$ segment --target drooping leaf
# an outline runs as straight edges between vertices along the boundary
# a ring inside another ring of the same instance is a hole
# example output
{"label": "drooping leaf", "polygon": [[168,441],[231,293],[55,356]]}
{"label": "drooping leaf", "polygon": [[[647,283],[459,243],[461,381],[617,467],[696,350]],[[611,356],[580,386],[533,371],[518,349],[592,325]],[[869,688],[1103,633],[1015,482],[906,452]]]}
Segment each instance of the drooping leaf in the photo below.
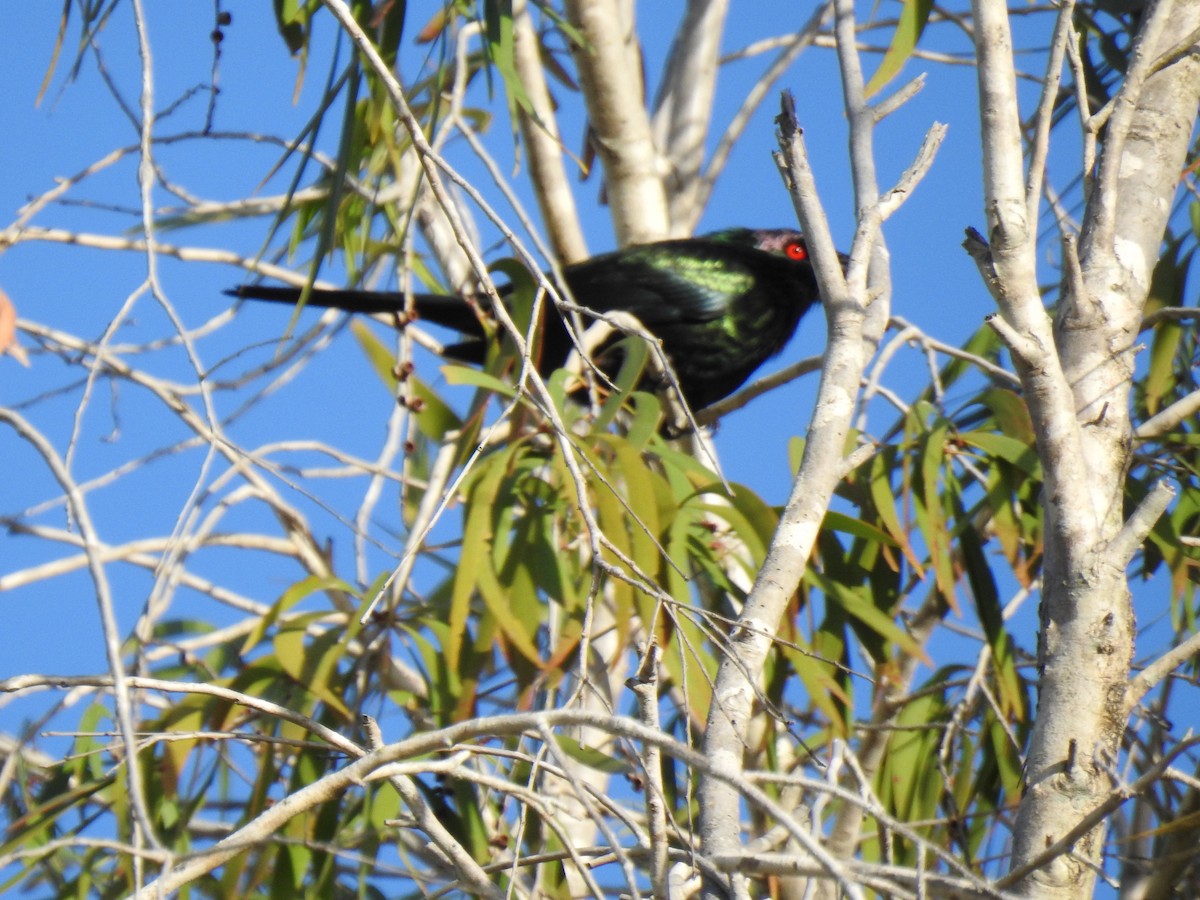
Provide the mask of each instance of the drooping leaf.
{"label": "drooping leaf", "polygon": [[912,54],[928,21],[934,5],[932,0],[904,0],[899,19],[890,44],[879,66],[865,87],[866,96],[870,97],[894,78]]}

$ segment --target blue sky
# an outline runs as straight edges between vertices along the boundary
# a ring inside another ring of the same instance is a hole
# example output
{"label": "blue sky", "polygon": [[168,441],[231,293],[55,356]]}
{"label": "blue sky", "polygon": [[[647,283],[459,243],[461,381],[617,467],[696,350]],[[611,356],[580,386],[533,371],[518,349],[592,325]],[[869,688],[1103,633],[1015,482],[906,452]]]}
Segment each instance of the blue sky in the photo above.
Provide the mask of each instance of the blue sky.
{"label": "blue sky", "polygon": [[[947,343],[961,343],[994,308],[961,244],[964,227],[983,224],[974,69],[934,65],[911,61],[902,76],[929,71],[928,87],[880,126],[875,140],[882,189],[909,165],[930,122],[948,122],[949,133],[929,177],[885,229],[894,265],[893,310]],[[68,78],[77,32],[73,29],[42,103],[35,102],[51,56],[59,9],[43,4],[15,4],[0,42],[10,72],[0,103],[8,137],[0,147],[0,205],[6,225],[23,203],[138,137],[87,57],[75,79]],[[160,403],[127,385],[100,382],[83,405],[78,370],[36,351],[29,370],[0,357],[0,404],[19,408],[63,451],[77,428],[72,472],[83,481],[186,436]],[[393,402],[348,334],[342,334],[287,385],[232,426],[230,433],[250,447],[284,439],[321,438],[373,459]],[[233,4],[221,54],[215,129],[294,136],[308,119],[325,77],[331,22],[323,21],[305,82],[294,104],[296,67],[275,31],[268,4]],[[30,241],[0,255],[0,283],[25,318],[94,340],[144,278],[146,260],[140,255]],[[2,596],[7,626],[0,638],[0,677],[27,671],[92,672],[104,666],[91,585],[81,572]],[[726,476],[781,504],[790,485],[787,444],[807,426],[815,380],[811,377],[775,392],[724,420],[717,439]],[[812,48],[779,84],[794,91],[816,176],[839,244],[847,250],[853,226],[845,122],[832,50]],[[100,532],[111,542],[170,533],[188,498],[213,484],[202,449],[170,455],[89,495]],[[699,230],[739,225],[780,226],[796,221],[772,160],[777,92],[763,106],[734,154]],[[157,109],[162,110],[211,78],[211,7],[198,4],[149,4]],[[219,201],[248,196],[278,158],[274,146],[198,140],[158,149],[158,161],[169,179],[194,196]],[[49,206],[31,224],[108,235],[137,233],[135,154],[68,193],[71,204]],[[281,308],[248,306],[197,345],[203,368],[223,377],[271,358],[288,321]],[[220,291],[241,282],[244,273],[229,265],[161,259],[161,279],[176,313],[191,329],[223,314],[230,304]],[[285,476],[277,486],[332,540],[342,569],[349,572],[350,533],[345,513],[361,500],[362,486],[325,482],[299,489]],[[4,432],[0,447],[9,477],[0,483],[0,514],[12,514],[58,493],[45,468],[26,445]],[[229,571],[241,563],[235,551],[209,551],[193,565],[267,603],[301,575],[294,565],[266,555],[253,571]],[[138,101],[138,58],[128,5],[122,3],[100,37],[106,68],[130,105]],[[807,4],[758,2],[752,15],[733,15],[725,41],[729,49],[798,27],[809,14]],[[259,251],[269,222],[262,219],[165,233],[163,241],[197,247],[231,247],[249,256]],[[154,300],[142,296],[113,341],[131,345],[174,332]],[[148,572],[112,567],[120,626],[131,628],[153,582]],[[594,179],[579,186],[577,196],[592,252],[613,248],[611,225]],[[0,536],[0,575],[67,552],[32,537]],[[765,64],[757,59],[735,64],[721,75],[718,123],[725,121]],[[917,350],[904,350],[884,382],[904,399],[913,397],[926,383],[925,361]],[[208,97],[199,91],[160,122],[160,135],[201,128]],[[138,363],[162,378],[196,380],[182,351],[138,353]],[[823,324],[815,313],[773,368],[821,351]],[[565,141],[575,151],[583,128],[576,98],[562,91]],[[653,82],[671,36],[650,30],[646,66]],[[248,503],[225,516],[221,528],[262,526],[261,513]],[[505,123],[496,121],[488,141],[504,167],[513,159]],[[372,572],[388,565],[399,541],[380,528]],[[222,417],[236,410],[246,395],[224,391],[215,398]],[[401,66],[412,76],[426,51],[407,44]],[[871,430],[883,433],[896,414],[877,404]],[[450,157],[472,179],[481,171],[460,148]],[[412,2],[412,31],[439,4]],[[0,708],[0,729],[15,729],[18,705]],[[966,50],[957,32],[945,36],[945,49]],[[60,510],[37,519],[64,528]],[[335,126],[323,135],[326,151],[334,151]],[[442,383],[432,360],[421,374]],[[168,206],[174,200],[159,187],[155,203]],[[277,176],[264,191],[278,193],[286,183]],[[315,464],[318,458],[297,456],[277,460]],[[197,615],[221,617],[210,602]]]}
{"label": "blue sky", "polygon": [[[973,69],[964,66],[933,69],[926,91],[880,126],[876,142],[883,189],[909,164],[929,123],[943,120],[951,129],[930,177],[886,228],[894,263],[894,310],[945,341],[959,343],[978,326],[992,305],[960,243],[964,226],[982,222]],[[8,222],[23,203],[138,137],[87,57],[72,80],[74,28],[42,103],[34,104],[50,59],[57,19],[54,9],[40,4],[19,4],[0,38],[12,74],[0,102],[10,138],[3,143],[0,200]],[[35,354],[30,370],[1,358],[0,403],[19,406],[64,452],[73,428],[79,429],[72,463],[77,479],[91,478],[185,435],[159,404],[127,386],[99,382],[85,406],[78,387],[45,397],[80,377],[47,354]],[[324,438],[370,458],[376,453],[393,400],[371,374],[354,341],[344,333],[285,389],[238,421],[232,433],[251,447],[279,439]],[[97,338],[146,275],[143,256],[30,241],[0,255],[0,282],[24,317],[85,337]],[[296,69],[262,4],[237,4],[222,47],[215,129],[293,136],[310,116],[328,65],[325,49],[316,50],[295,104]],[[4,601],[9,622],[2,673],[95,671],[103,664],[90,583],[78,573],[11,594]],[[807,425],[815,379],[807,378],[761,399],[723,421],[717,440],[727,478],[748,484],[773,503],[783,502],[790,483],[787,446]],[[838,242],[846,248],[853,229],[845,125],[832,51],[813,48],[779,84],[793,91],[817,176]],[[211,482],[202,451],[174,454],[89,496],[101,533],[111,542],[170,532],[188,497]],[[720,181],[700,231],[738,225],[789,226],[795,218],[772,161],[776,93],[759,112]],[[278,158],[275,147],[200,140],[159,148],[158,161],[169,179],[194,196],[218,202],[252,193]],[[162,110],[211,77],[210,7],[149,4],[157,109]],[[51,205],[31,224],[109,235],[137,234],[135,154],[68,193],[72,205]],[[197,344],[202,366],[223,375],[271,357],[288,321],[283,309],[246,305],[233,321]],[[243,280],[232,266],[161,259],[161,281],[180,319],[194,328],[229,308],[222,290]],[[6,433],[0,440],[8,469],[23,473],[0,488],[0,510],[16,511],[58,493],[42,465],[25,446]],[[127,5],[121,5],[100,36],[105,65],[129,105],[138,103],[138,58]],[[233,552],[214,551],[195,563],[267,602],[299,575],[294,566],[269,558],[254,573],[227,573]],[[196,247],[232,247],[249,256],[262,247],[267,219],[167,232],[162,240]],[[321,503],[281,487],[345,553],[351,545],[347,524],[333,510],[354,508],[362,489],[321,484]],[[809,12],[791,3],[761,3],[755,16],[732,16],[725,45],[731,49],[799,25]],[[590,248],[594,253],[613,248],[611,226],[594,178],[577,190]],[[114,340],[130,344],[173,333],[168,320],[153,299],[143,296]],[[129,629],[145,602],[151,576],[123,567],[115,571],[121,628]],[[721,79],[718,124],[726,120],[765,64],[755,59],[734,64]],[[64,553],[31,537],[0,538],[0,571],[11,571]],[[903,351],[885,382],[904,398],[925,385],[925,365],[919,352]],[[159,123],[160,134],[198,130],[204,122],[208,95],[198,91]],[[140,354],[139,362],[160,376],[195,381],[191,366],[180,351]],[[825,334],[816,313],[773,367],[820,352]],[[560,90],[566,142],[575,150],[583,128],[576,98]],[[651,32],[646,45],[647,70],[652,76],[666,51],[669,34]],[[503,166],[511,164],[511,147],[504,122],[495,122],[489,141]],[[220,415],[228,415],[245,397],[225,392],[216,398]],[[426,51],[407,45],[402,64],[411,76]],[[258,513],[247,508],[230,513],[221,527],[253,522]],[[480,171],[464,151],[451,156],[470,178]],[[871,426],[882,432],[895,416],[879,408]],[[327,20],[318,27],[318,48],[327,47],[333,26]],[[415,24],[436,4],[409,4]],[[65,624],[52,642],[42,640],[48,622]],[[385,546],[375,565],[387,565],[387,533],[374,534]],[[167,206],[175,201],[160,188],[155,203]],[[421,374],[440,383],[432,360]],[[264,192],[283,190],[278,176]],[[42,521],[65,524],[57,511]],[[330,151],[336,128],[323,135]]]}
{"label": "blue sky", "polygon": [[[994,308],[960,242],[965,226],[983,226],[974,69],[914,62],[901,77],[929,71],[926,90],[881,125],[875,138],[882,189],[909,164],[930,122],[947,122],[950,130],[931,173],[885,230],[893,261],[893,310],[945,342],[960,344]],[[51,57],[59,9],[56,4],[11,3],[0,37],[0,57],[9,63],[0,105],[6,136],[0,144],[0,218],[6,227],[23,203],[138,137],[87,57],[75,79],[68,78],[77,32],[73,29],[42,103],[35,100]],[[75,432],[72,471],[78,480],[93,478],[186,436],[159,402],[126,384],[100,381],[83,404],[78,368],[68,367],[24,337],[34,364],[27,370],[0,356],[0,405],[17,408],[64,453]],[[394,400],[374,377],[349,333],[342,333],[287,384],[229,427],[231,435],[251,448],[283,439],[323,439],[371,459],[377,453]],[[100,336],[144,277],[146,262],[140,255],[29,241],[0,253],[0,284],[25,318],[90,340]],[[294,104],[296,66],[276,33],[267,3],[230,3],[233,20],[222,45],[215,128],[293,136],[309,118],[326,70],[331,22],[322,22],[306,80]],[[92,586],[85,573],[77,572],[0,595],[0,678],[26,672],[84,673],[105,669]],[[208,464],[202,448],[175,452],[88,495],[98,529],[110,543],[171,533],[189,496],[208,490],[224,467]],[[780,504],[790,486],[787,444],[807,426],[815,381],[810,377],[764,397],[725,420],[717,438],[725,474]],[[845,125],[833,51],[810,48],[779,85],[793,90],[818,182],[839,244],[847,250],[853,224]],[[793,225],[793,210],[772,163],[777,93],[760,110],[721,180],[700,228]],[[211,77],[210,4],[149,4],[157,109],[162,110]],[[193,141],[157,151],[167,177],[193,195],[212,200],[234,200],[252,193],[277,159],[276,148],[231,141]],[[69,192],[70,204],[46,208],[31,224],[113,236],[136,233],[136,155]],[[250,305],[197,343],[203,369],[225,378],[274,356],[288,319],[281,308]],[[352,572],[349,522],[362,496],[362,482],[304,481],[284,473],[272,483],[311,519],[315,532],[331,537],[340,571]],[[222,315],[230,303],[221,292],[244,278],[230,265],[162,259],[160,276],[175,311],[191,329]],[[194,559],[192,568],[267,604],[303,574],[294,563],[261,553],[247,572],[244,553],[215,550]],[[29,447],[8,431],[0,432],[0,515],[11,515],[59,494],[45,467]],[[725,43],[729,49],[798,27],[811,11],[806,3],[760,0],[735,6]],[[128,4],[120,4],[101,36],[106,66],[128,102],[137,103],[138,60]],[[264,219],[167,232],[167,242],[257,253],[269,223]],[[153,581],[147,570],[110,566],[120,627],[127,632],[144,606]],[[0,531],[0,576],[69,554],[62,546]],[[113,341],[128,346],[174,333],[166,315],[150,297],[141,297]],[[594,179],[578,187],[577,197],[592,252],[613,248],[612,228]],[[727,118],[765,64],[758,59],[738,63],[721,74],[718,122]],[[908,400],[926,385],[925,361],[917,350],[904,350],[890,368],[884,384]],[[196,380],[186,356],[176,349],[135,354],[137,363],[164,379]],[[208,97],[199,92],[160,123],[160,135],[201,128]],[[773,368],[821,351],[823,324],[815,313]],[[45,708],[44,697],[0,705],[0,731],[12,731]],[[389,566],[400,540],[382,525],[373,529],[372,574]],[[245,501],[222,519],[221,530],[264,528],[262,511]],[[1059,130],[1051,178],[1078,170],[1069,129]],[[562,91],[566,143],[577,151],[583,126],[572,96]],[[513,160],[504,122],[496,121],[488,142],[505,167]],[[646,71],[658,72],[670,35],[650,31]],[[1146,593],[1141,618],[1150,623],[1165,610],[1165,586]],[[219,392],[215,399],[221,417],[237,410],[246,392]],[[67,527],[59,507],[30,517],[42,526]],[[424,51],[408,44],[401,63],[409,76],[419,67]],[[876,404],[870,427],[882,434],[896,414]],[[319,455],[279,454],[278,463],[328,465]],[[198,618],[234,618],[215,603],[199,601]],[[481,170],[458,148],[451,158],[472,179]],[[410,1],[413,29],[437,3]],[[939,38],[943,49],[966,50],[957,31]],[[383,523],[396,521],[389,498],[378,510]],[[431,359],[420,374],[442,384]],[[335,127],[324,133],[325,150],[334,151]],[[1021,20],[1015,27],[1030,36],[1037,23]],[[281,191],[285,182],[276,176],[264,192]],[[208,497],[200,509],[211,514],[218,504]],[[181,591],[178,612],[195,599]],[[173,202],[160,187],[155,203]]]}

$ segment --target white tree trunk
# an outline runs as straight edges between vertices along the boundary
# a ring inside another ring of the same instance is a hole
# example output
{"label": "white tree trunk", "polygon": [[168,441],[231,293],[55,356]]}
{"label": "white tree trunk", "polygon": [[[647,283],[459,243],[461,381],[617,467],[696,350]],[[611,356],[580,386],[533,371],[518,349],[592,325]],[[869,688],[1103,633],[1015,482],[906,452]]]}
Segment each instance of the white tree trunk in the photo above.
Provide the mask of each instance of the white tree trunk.
{"label": "white tree trunk", "polygon": [[974,247],[1001,310],[993,323],[1011,350],[1034,422],[1045,473],[1046,540],[1039,654],[1039,701],[1026,762],[1027,789],[1016,820],[1011,877],[1022,895],[1033,897],[1090,897],[1102,859],[1103,823],[1072,837],[1070,832],[1110,794],[1129,710],[1127,695],[1135,634],[1133,609],[1125,569],[1154,519],[1149,509],[1126,521],[1122,503],[1133,438],[1129,417],[1135,343],[1150,282],[1191,135],[1200,94],[1200,63],[1188,56],[1163,66],[1164,56],[1200,23],[1200,5],[1163,0],[1147,10],[1126,79],[1108,117],[1079,242],[1064,240],[1065,288],[1053,329],[1038,292],[1035,273],[1036,231],[1028,213],[1038,198],[1027,196],[1023,164],[1007,11],[999,0],[976,0],[976,12],[989,248]]}

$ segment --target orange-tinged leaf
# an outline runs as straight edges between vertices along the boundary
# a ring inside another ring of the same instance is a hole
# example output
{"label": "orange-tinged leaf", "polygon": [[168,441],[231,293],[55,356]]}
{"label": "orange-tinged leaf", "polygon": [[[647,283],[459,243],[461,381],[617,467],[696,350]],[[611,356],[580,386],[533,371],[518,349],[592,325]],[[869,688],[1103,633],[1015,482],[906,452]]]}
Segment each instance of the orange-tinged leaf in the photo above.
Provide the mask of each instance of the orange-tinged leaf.
{"label": "orange-tinged leaf", "polygon": [[445,4],[433,14],[426,24],[420,29],[416,37],[416,42],[420,44],[429,43],[440,37],[447,26],[450,18],[454,12],[453,5]]}
{"label": "orange-tinged leaf", "polygon": [[29,360],[24,350],[16,340],[16,312],[15,307],[5,292],[0,289],[0,354],[7,352],[25,367],[29,367]]}

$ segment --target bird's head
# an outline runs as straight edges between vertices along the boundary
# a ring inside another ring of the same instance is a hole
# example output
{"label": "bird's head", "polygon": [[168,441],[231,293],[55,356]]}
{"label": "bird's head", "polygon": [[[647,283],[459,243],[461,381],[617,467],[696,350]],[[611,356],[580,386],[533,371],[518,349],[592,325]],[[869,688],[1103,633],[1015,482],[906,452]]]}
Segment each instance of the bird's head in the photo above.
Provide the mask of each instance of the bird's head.
{"label": "bird's head", "polygon": [[[708,235],[708,238],[751,248],[787,258],[792,261],[806,263],[810,258],[806,239],[800,231],[793,229],[762,229],[734,228]],[[838,253],[839,259],[844,270],[848,260],[846,254]]]}
{"label": "bird's head", "polygon": [[809,251],[804,237],[801,232],[790,229],[757,229],[749,231],[753,246],[760,250],[780,255],[798,262],[809,261]]}

